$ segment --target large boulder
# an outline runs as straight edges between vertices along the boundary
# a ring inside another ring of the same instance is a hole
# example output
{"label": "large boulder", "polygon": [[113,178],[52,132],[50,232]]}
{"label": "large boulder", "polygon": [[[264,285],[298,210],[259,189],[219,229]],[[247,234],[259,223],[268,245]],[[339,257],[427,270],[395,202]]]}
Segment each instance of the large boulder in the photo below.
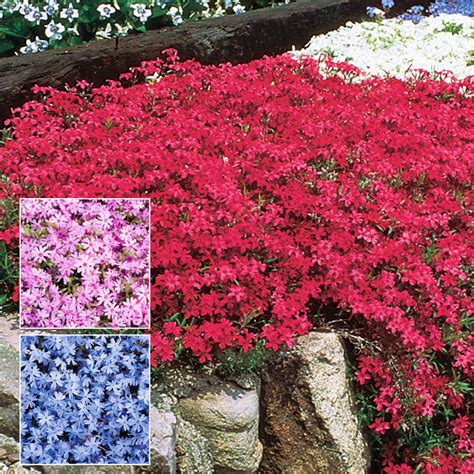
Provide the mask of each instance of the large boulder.
{"label": "large boulder", "polygon": [[364,474],[369,470],[370,458],[367,442],[358,426],[350,384],[346,372],[347,364],[344,347],[339,337],[332,333],[314,332],[300,338],[293,348],[277,355],[267,368],[262,381],[262,441],[264,445],[263,458],[259,472],[273,474],[283,473],[300,474],[314,473],[329,474],[349,473],[354,474]]}
{"label": "large boulder", "polygon": [[173,412],[177,418],[176,428],[177,432],[176,445],[178,472],[186,474],[206,474],[222,472],[229,473],[257,473],[262,454],[262,446],[258,438],[259,416],[259,401],[260,381],[256,376],[238,377],[234,380],[225,380],[204,369],[198,372],[188,367],[180,367],[166,370],[152,398],[153,404],[161,410]]}

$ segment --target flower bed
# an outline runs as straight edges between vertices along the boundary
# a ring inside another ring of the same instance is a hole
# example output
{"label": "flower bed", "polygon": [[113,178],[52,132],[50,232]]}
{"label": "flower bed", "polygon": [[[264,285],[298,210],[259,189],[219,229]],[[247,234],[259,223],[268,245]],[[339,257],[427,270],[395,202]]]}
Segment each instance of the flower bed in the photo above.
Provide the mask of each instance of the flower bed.
{"label": "flower bed", "polygon": [[447,70],[452,72],[458,77],[474,76],[474,48],[473,44],[474,30],[474,18],[456,14],[440,14],[442,15],[424,18],[420,23],[415,23],[398,19],[387,19],[376,22],[369,21],[358,23],[351,23],[327,34],[313,37],[306,47],[296,54],[308,54],[317,56],[322,52],[327,52],[336,59],[352,63],[371,75],[389,75],[404,78],[416,69],[424,69],[432,73]]}
{"label": "flower bed", "polygon": [[[418,463],[426,468],[438,461],[465,474],[469,469],[465,423],[468,377],[472,375],[472,302],[469,295],[473,250],[469,240],[473,148],[472,143],[473,85],[470,80],[446,82],[425,77],[405,83],[393,78],[360,80],[357,68],[327,59],[323,65],[310,58],[295,60],[288,55],[235,66],[207,67],[191,62],[148,63],[117,81],[95,89],[83,82],[65,92],[39,87],[44,99],[25,105],[11,121],[11,131],[0,149],[1,198],[12,205],[21,196],[151,197],[153,364],[191,355],[203,363],[225,350],[245,352],[258,345],[275,350],[293,343],[295,336],[333,318],[368,341],[358,359],[356,379],[364,388],[365,420],[384,441],[383,461],[387,472],[411,472]],[[12,256],[17,248],[14,210],[2,217],[11,227],[2,233]],[[417,431],[422,424],[428,431],[420,437]]]}

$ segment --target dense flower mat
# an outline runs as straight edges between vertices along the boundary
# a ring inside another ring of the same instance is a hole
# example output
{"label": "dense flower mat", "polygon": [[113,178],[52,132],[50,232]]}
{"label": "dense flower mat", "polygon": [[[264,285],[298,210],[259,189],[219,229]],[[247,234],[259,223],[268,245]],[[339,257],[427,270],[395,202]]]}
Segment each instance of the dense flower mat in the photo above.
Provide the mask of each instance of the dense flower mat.
{"label": "dense flower mat", "polygon": [[458,77],[474,76],[474,18],[461,15],[442,15],[424,18],[419,24],[398,19],[386,19],[379,22],[369,21],[358,23],[349,23],[342,27],[325,35],[319,35],[312,38],[306,47],[296,53],[317,55],[325,51],[338,60],[347,61],[359,67],[369,74],[388,75],[404,78],[420,68],[431,72],[450,71]]}
{"label": "dense flower mat", "polygon": [[140,464],[149,462],[149,341],[147,336],[21,336],[21,460],[26,464]]}
{"label": "dense flower mat", "polygon": [[145,199],[122,200],[118,199],[98,200],[70,199],[23,199],[21,203],[21,301],[20,310],[22,327],[149,327],[149,259],[150,255],[149,228],[149,202]]}
{"label": "dense flower mat", "polygon": [[[244,351],[262,343],[272,350],[292,344],[296,335],[331,319],[365,341],[359,351],[356,379],[365,395],[364,420],[384,442],[383,462],[388,472],[412,472],[419,462],[430,472],[469,472],[466,405],[474,356],[470,331],[473,305],[468,293],[472,280],[472,241],[469,234],[473,164],[473,83],[469,80],[444,82],[426,77],[406,83],[394,78],[361,80],[356,67],[308,58],[298,61],[287,55],[236,66],[202,66],[193,62],[175,63],[171,52],[168,63],[152,62],[106,86],[94,88],[83,82],[65,92],[37,87],[44,98],[17,111],[0,152],[6,230],[2,234],[13,259],[18,245],[14,202],[21,196],[80,196],[151,197],[152,260],[153,364],[192,355],[204,363],[226,348]],[[435,470],[438,460],[449,470]]]}

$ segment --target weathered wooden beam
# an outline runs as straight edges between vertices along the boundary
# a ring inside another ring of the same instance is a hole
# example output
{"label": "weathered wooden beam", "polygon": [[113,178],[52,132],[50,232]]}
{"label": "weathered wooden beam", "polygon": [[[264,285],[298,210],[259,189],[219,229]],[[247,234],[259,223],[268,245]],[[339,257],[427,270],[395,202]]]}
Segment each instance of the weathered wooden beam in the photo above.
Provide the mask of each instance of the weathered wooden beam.
{"label": "weathered wooden beam", "polygon": [[[35,84],[61,87],[66,83],[73,85],[82,78],[97,85],[103,84],[107,79],[115,79],[121,73],[145,60],[155,59],[167,48],[175,48],[182,59],[194,58],[205,64],[216,64],[224,62],[241,63],[267,55],[279,54],[289,50],[294,46],[301,49],[313,35],[325,33],[338,27],[351,20],[359,20],[365,13],[367,5],[374,5],[374,0],[313,0],[309,2],[294,3],[276,8],[266,8],[239,15],[232,15],[203,21],[187,23],[178,27],[157,30],[121,38],[117,44],[115,39],[98,41],[65,49],[0,59],[0,123],[10,116],[12,107],[16,107],[33,98],[31,89]],[[421,2],[416,0],[400,0],[407,5]]]}

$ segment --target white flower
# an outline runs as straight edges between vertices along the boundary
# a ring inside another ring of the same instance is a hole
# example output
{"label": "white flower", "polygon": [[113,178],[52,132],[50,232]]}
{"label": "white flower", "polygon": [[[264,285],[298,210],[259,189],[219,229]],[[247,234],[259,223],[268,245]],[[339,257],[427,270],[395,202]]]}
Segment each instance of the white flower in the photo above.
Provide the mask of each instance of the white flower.
{"label": "white flower", "polygon": [[112,29],[112,25],[109,23],[108,22],[105,28],[106,29],[99,29],[96,33],[96,38],[103,39],[108,39],[111,37]]}
{"label": "white flower", "polygon": [[30,12],[25,17],[28,21],[33,22],[38,22],[38,23],[43,20],[47,20],[47,18],[48,18],[46,13],[39,10],[39,8],[35,7],[30,10]]}
{"label": "white flower", "polygon": [[79,11],[73,7],[72,3],[69,3],[68,7],[65,9],[61,10],[60,14],[60,18],[64,19],[68,19],[69,22],[73,22],[73,20],[79,17]]}
{"label": "white flower", "polygon": [[48,46],[48,41],[44,40],[41,40],[37,35],[35,39],[35,44],[38,52],[41,52],[45,50]]}
{"label": "white flower", "polygon": [[241,14],[246,12],[245,7],[239,4],[238,4],[233,7],[234,14]]}
{"label": "white flower", "polygon": [[171,17],[173,24],[173,25],[177,26],[184,22],[181,15],[179,11],[175,6],[171,7],[167,13],[167,15]]}
{"label": "white flower", "polygon": [[77,36],[80,36],[78,29],[78,25],[76,24],[72,27],[67,28],[67,32],[70,33],[71,33]]}
{"label": "white flower", "polygon": [[37,36],[34,41],[32,41],[28,39],[26,41],[26,46],[20,48],[20,52],[24,54],[31,53],[41,52],[45,50],[48,46],[48,42],[44,40],[42,40]]}
{"label": "white flower", "polygon": [[28,15],[29,15],[34,8],[31,4],[30,6],[27,0],[26,0],[22,3],[18,3],[15,8],[15,10],[18,10],[20,14],[26,17]]}
{"label": "white flower", "polygon": [[146,22],[148,18],[152,13],[150,9],[147,9],[145,4],[134,4],[130,6],[133,11],[133,15],[138,18],[139,18],[142,23]]}
{"label": "white flower", "polygon": [[120,36],[126,36],[129,32],[129,31],[133,29],[133,27],[131,24],[127,23],[125,25],[121,25],[117,23],[113,25],[117,31],[117,35]]}
{"label": "white flower", "polygon": [[474,18],[461,15],[442,15],[435,17],[426,17],[419,24],[397,19],[389,19],[378,22],[348,23],[343,27],[324,35],[315,36],[303,50],[293,53],[297,56],[303,53],[319,57],[322,52],[330,50],[333,57],[337,60],[351,62],[369,75],[392,76],[404,79],[416,69],[423,69],[434,75],[439,70],[450,70],[458,79],[474,74],[474,67],[469,59],[469,51],[474,49],[472,39],[474,35]]}
{"label": "white flower", "polygon": [[173,17],[172,18],[172,19],[174,26],[177,26],[183,23],[183,19],[181,15],[177,15]]}
{"label": "white flower", "polygon": [[62,34],[65,30],[65,27],[60,23],[55,24],[52,20],[47,26],[46,24],[45,33],[47,37],[55,40],[59,40],[62,38]]}
{"label": "white flower", "polygon": [[37,50],[36,43],[31,41],[32,40],[27,39],[26,42],[26,46],[20,48],[20,52],[24,54],[33,53],[37,52]]}
{"label": "white flower", "polygon": [[47,4],[43,7],[43,11],[49,16],[51,17],[55,15],[59,9],[59,7],[58,3],[54,0],[49,0]]}
{"label": "white flower", "polygon": [[110,18],[111,15],[116,12],[116,10],[112,5],[108,4],[102,4],[97,7],[97,11],[98,11],[101,17],[106,18]]}

